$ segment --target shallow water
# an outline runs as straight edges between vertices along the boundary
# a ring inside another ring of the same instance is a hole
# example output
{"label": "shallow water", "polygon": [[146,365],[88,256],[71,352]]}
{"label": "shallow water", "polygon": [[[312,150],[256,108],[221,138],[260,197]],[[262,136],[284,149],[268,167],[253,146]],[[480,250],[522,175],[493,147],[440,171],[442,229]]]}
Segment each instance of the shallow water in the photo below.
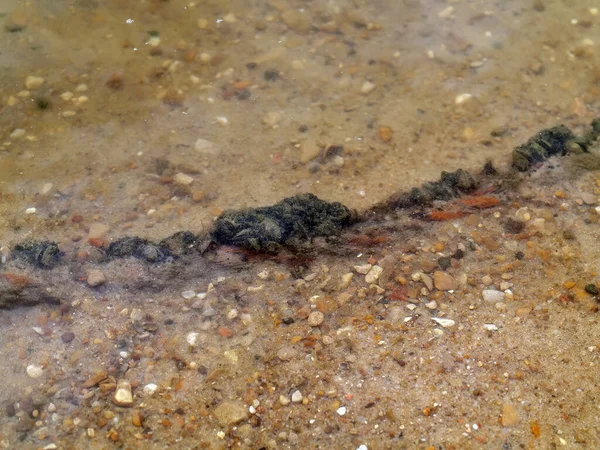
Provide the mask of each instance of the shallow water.
{"label": "shallow water", "polygon": [[[406,230],[397,225],[363,233],[382,238],[374,247],[324,253],[296,268],[286,257],[255,261],[225,248],[211,262],[199,257],[171,270],[129,261],[100,265],[106,279],[97,287],[90,286],[89,271],[97,269],[102,246],[126,234],[157,241],[182,229],[204,234],[224,210],[273,204],[287,196],[308,192],[362,211],[396,193],[460,168],[477,171],[490,158],[500,170],[510,166],[511,149],[541,129],[562,123],[579,132],[600,112],[599,8],[595,1],[265,1],[1,1],[0,78],[0,243],[8,265],[3,275],[19,270],[56,290],[70,309],[44,305],[1,312],[0,361],[6,369],[0,400],[10,406],[0,419],[1,443],[7,448],[97,446],[204,448],[412,448],[593,447],[599,443],[593,369],[599,335],[591,297],[582,288],[596,279],[596,173],[575,176],[564,166],[536,174],[511,202],[468,218]],[[31,238],[55,240],[70,259],[68,266],[39,274],[16,265],[9,248]],[[435,260],[453,253],[469,239],[476,247],[464,261],[455,262],[446,270],[460,285],[450,291],[431,287],[414,273],[436,273]],[[501,225],[525,204],[532,210],[527,239],[514,240]],[[516,297],[504,305],[480,304],[482,288],[510,283]],[[133,408],[114,405],[114,386],[119,379],[133,384]],[[369,284],[352,266],[377,263],[385,268],[381,279]],[[413,306],[377,303],[405,285]],[[81,386],[101,369],[115,380],[103,388]],[[456,319],[455,329],[433,328],[431,315]],[[324,323],[311,327],[306,314],[315,309],[325,312]],[[44,368],[40,379],[24,375],[31,364]],[[563,242],[562,229],[576,229],[576,242]],[[240,418],[223,418],[218,405],[235,410]],[[348,287],[338,286],[344,273],[355,273]],[[527,256],[521,265],[512,266],[515,250]],[[576,288],[574,306],[559,299]],[[157,394],[144,394],[144,385],[157,384]],[[481,326],[502,321],[499,333]],[[296,390],[303,392],[303,400],[288,404]],[[186,300],[180,293],[190,290],[202,296]]]}

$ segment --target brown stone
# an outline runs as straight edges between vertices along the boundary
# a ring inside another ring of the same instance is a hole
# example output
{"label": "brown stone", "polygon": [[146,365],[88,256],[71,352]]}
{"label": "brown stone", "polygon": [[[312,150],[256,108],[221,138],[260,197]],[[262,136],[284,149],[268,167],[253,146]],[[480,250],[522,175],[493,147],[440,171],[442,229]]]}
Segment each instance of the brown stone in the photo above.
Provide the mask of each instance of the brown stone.
{"label": "brown stone", "polygon": [[440,271],[436,271],[434,274],[434,284],[436,289],[444,291],[453,290],[458,289],[458,284],[456,280],[450,275],[444,272]]}

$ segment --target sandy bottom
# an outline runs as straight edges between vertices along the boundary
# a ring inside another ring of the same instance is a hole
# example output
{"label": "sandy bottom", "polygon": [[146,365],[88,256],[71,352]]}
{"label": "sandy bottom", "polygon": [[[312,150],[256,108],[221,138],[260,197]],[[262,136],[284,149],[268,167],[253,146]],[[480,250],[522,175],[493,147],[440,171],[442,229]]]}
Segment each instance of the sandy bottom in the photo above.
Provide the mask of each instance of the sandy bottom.
{"label": "sandy bottom", "polygon": [[[127,234],[158,240],[179,230],[206,231],[224,210],[271,204],[304,191],[361,211],[394,193],[437,178],[441,170],[475,169],[490,159],[501,169],[509,165],[511,149],[542,128],[562,123],[579,132],[600,112],[599,13],[594,1],[286,1],[83,1],[23,2],[0,1],[0,247],[2,283],[18,273],[60,298],[62,303],[1,311],[0,447],[9,448],[338,448],[342,449],[595,448],[600,446],[596,359],[600,351],[599,305],[589,285],[598,283],[598,202],[600,175],[569,160],[552,161],[496,196],[499,205],[434,224],[399,214],[349,230],[339,246],[302,261],[284,254],[276,258],[249,257],[226,247],[209,260],[198,256],[156,266],[129,259],[101,264],[99,247]],[[53,270],[33,269],[13,259],[10,248],[31,238],[58,242],[68,261]],[[463,206],[455,202],[438,206],[450,213]]]}

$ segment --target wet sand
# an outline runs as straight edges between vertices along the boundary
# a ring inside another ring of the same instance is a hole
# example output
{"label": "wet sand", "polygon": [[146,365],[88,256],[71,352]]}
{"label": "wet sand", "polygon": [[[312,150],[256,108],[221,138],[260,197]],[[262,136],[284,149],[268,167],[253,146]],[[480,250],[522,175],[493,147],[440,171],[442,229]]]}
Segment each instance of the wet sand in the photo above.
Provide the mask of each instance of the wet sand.
{"label": "wet sand", "polygon": [[[180,230],[207,231],[223,210],[269,205],[304,191],[361,211],[397,192],[437,178],[442,170],[476,169],[490,158],[499,169],[508,167],[512,148],[543,128],[562,123],[579,132],[599,113],[598,11],[592,2],[314,2],[149,2],[136,5],[118,1],[102,5],[93,2],[3,3],[0,102],[0,240],[8,274],[18,266],[9,249],[25,239],[54,240],[71,259],[66,267],[40,272],[21,264],[19,274],[41,280],[60,294],[62,306],[45,305],[1,311],[0,363],[5,368],[0,400],[7,407],[0,418],[1,443],[7,448],[137,448],[480,448],[595,448],[598,444],[595,367],[598,349],[597,302],[585,287],[597,282],[598,174],[565,161],[551,161],[524,180],[517,190],[498,194],[500,205],[439,224],[395,216],[376,227],[356,230],[355,244],[299,262],[285,258],[249,259],[230,249],[219,252],[216,261],[188,260],[186,264],[159,268],[134,260],[99,264],[99,247],[127,234],[157,241]],[[134,397],[115,405],[116,391],[127,397],[127,381]],[[508,217],[522,224],[522,230],[507,228]]]}

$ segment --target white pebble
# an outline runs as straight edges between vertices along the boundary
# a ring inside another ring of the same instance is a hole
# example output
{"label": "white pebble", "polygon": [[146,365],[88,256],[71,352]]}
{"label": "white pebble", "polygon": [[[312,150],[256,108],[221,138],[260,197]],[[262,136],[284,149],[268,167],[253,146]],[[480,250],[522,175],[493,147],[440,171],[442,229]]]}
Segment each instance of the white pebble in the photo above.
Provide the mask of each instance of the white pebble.
{"label": "white pebble", "polygon": [[42,366],[32,364],[27,366],[26,371],[27,375],[31,378],[40,378],[43,374],[43,370],[44,370]]}
{"label": "white pebble", "polygon": [[361,444],[356,450],[368,450],[368,448],[365,444]]}
{"label": "white pebble", "polygon": [[158,388],[158,386],[157,385],[153,383],[148,383],[150,384],[145,385],[143,389],[143,393],[147,395],[151,396],[155,394]]}
{"label": "white pebble", "polygon": [[229,125],[229,122],[227,118],[222,116],[220,116],[216,118],[217,123],[222,126],[226,126]]}
{"label": "white pebble", "polygon": [[438,17],[443,19],[448,18],[451,16],[454,11],[454,7],[453,6],[449,6],[447,7],[438,13]]}
{"label": "white pebble", "polygon": [[486,301],[499,302],[503,301],[505,297],[505,293],[501,291],[495,290],[483,290],[482,293],[483,299]]}
{"label": "white pebble", "polygon": [[302,401],[303,399],[302,393],[298,390],[297,390],[293,392],[291,398],[292,402],[298,403]]}
{"label": "white pebble", "polygon": [[189,185],[193,183],[194,179],[194,178],[186,174],[182,173],[178,173],[174,176],[173,180],[178,184],[183,185]]}
{"label": "white pebble", "polygon": [[437,318],[435,317],[431,319],[434,321],[444,328],[448,328],[453,326],[455,325],[455,321],[450,319],[444,318]]}
{"label": "white pebble", "polygon": [[346,414],[347,410],[347,408],[343,406],[336,410],[336,412],[338,415],[343,416]]}
{"label": "white pebble", "polygon": [[188,291],[183,291],[181,294],[184,299],[190,299],[196,296],[196,293],[192,290],[186,290]]}
{"label": "white pebble", "polygon": [[193,347],[197,345],[199,334],[198,332],[191,332],[186,336],[186,340],[189,345]]}
{"label": "white pebble", "polygon": [[484,324],[484,328],[489,331],[497,331],[498,329],[498,327],[494,324]]}
{"label": "white pebble", "polygon": [[21,128],[15,128],[9,136],[10,138],[14,139],[22,137],[26,134],[25,130]]}
{"label": "white pebble", "polygon": [[378,280],[380,276],[383,271],[383,268],[377,265],[374,265],[366,275],[365,278],[366,283],[370,284],[374,283]]}
{"label": "white pebble", "polygon": [[322,312],[318,311],[314,311],[312,312],[311,312],[308,318],[308,324],[311,326],[315,327],[321,325],[324,320],[324,315]]}
{"label": "white pebble", "polygon": [[467,101],[472,98],[472,94],[468,93],[464,93],[459,95],[455,98],[455,104],[458,105],[459,105]]}
{"label": "white pebble", "polygon": [[284,406],[288,405],[290,402],[290,398],[284,395],[280,395],[279,400],[280,404]]}
{"label": "white pebble", "polygon": [[361,274],[365,274],[365,275],[371,270],[372,266],[371,264],[367,264],[363,265],[357,265],[353,267],[356,272]]}
{"label": "white pebble", "polygon": [[44,83],[44,79],[42,77],[32,76],[28,76],[25,80],[25,85],[26,89],[31,90],[35,90],[39,88]]}
{"label": "white pebble", "polygon": [[373,83],[369,81],[365,81],[361,87],[361,90],[360,90],[362,94],[368,94],[373,91],[376,87],[377,86]]}
{"label": "white pebble", "polygon": [[37,213],[36,212],[36,208],[34,207],[30,207],[25,210],[25,213],[29,215]]}

